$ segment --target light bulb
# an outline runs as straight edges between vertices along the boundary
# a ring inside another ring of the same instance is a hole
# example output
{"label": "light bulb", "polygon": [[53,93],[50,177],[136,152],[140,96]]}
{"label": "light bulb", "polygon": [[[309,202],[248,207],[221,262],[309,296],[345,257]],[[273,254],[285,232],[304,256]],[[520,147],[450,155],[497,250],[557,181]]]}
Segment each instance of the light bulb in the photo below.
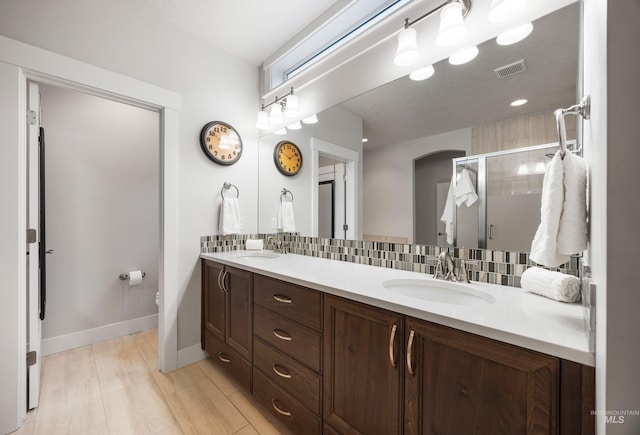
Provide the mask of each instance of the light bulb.
{"label": "light bulb", "polygon": [[316,124],[318,121],[317,115],[315,114],[303,119],[302,122],[305,124]]}
{"label": "light bulb", "polygon": [[284,115],[289,118],[294,118],[300,115],[299,105],[298,101],[298,97],[295,95],[291,95],[286,98],[286,104],[284,112]]}
{"label": "light bulb", "polygon": [[428,65],[412,72],[411,72],[409,76],[411,80],[418,81],[424,80],[430,78],[435,73],[434,68],[432,65]]}
{"label": "light bulb", "polygon": [[526,4],[527,0],[492,0],[491,9],[488,18],[491,23],[500,23],[508,20],[514,17],[519,13],[520,13]]}
{"label": "light bulb", "polygon": [[261,130],[265,130],[269,128],[269,124],[268,115],[266,111],[262,110],[258,112],[258,115],[256,124],[256,128],[260,129]]}
{"label": "light bulb", "polygon": [[453,65],[461,65],[466,63],[474,59],[478,55],[479,51],[476,45],[471,47],[463,48],[453,53],[449,58],[449,63]]}
{"label": "light bulb", "polygon": [[401,67],[408,66],[415,64],[419,58],[419,54],[416,41],[417,35],[415,29],[409,28],[404,28],[398,35],[398,46],[394,61],[396,65]]}
{"label": "light bulb", "polygon": [[279,125],[283,123],[282,109],[280,104],[276,102],[271,106],[269,118],[269,122],[272,126]]}
{"label": "light bulb", "polygon": [[531,34],[534,26],[530,23],[526,23],[514,28],[499,35],[496,39],[497,44],[504,46],[511,45],[521,41]]}
{"label": "light bulb", "polygon": [[440,25],[438,35],[436,40],[436,44],[441,47],[448,47],[456,44],[466,35],[467,31],[464,25],[463,14],[463,5],[457,1],[446,5],[442,10],[440,14]]}

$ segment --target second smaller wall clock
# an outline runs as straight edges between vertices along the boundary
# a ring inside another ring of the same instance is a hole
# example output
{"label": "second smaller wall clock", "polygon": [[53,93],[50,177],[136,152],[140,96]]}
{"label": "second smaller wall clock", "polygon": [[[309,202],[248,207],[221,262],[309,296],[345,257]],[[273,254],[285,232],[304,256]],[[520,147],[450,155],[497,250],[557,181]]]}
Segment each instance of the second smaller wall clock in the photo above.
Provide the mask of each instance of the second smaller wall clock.
{"label": "second smaller wall clock", "polygon": [[281,173],[287,176],[292,176],[297,174],[301,169],[303,161],[301,152],[297,145],[289,141],[281,141],[275,146],[274,153],[274,161],[277,168]]}
{"label": "second smaller wall clock", "polygon": [[200,138],[200,144],[205,155],[214,162],[223,165],[232,165],[240,159],[243,147],[242,141],[237,131],[230,125],[224,122],[218,121],[214,121],[206,124],[201,131]]}

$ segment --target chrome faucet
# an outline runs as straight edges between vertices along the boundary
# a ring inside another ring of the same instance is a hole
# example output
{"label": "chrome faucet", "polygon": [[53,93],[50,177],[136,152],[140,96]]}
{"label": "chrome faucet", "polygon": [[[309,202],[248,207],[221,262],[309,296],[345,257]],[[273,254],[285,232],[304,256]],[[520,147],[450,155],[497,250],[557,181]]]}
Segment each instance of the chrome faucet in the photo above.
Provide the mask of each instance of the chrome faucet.
{"label": "chrome faucet", "polygon": [[459,268],[455,266],[455,262],[447,250],[439,254],[434,275],[434,279],[441,279],[451,281],[459,281],[469,283],[468,275],[466,267],[466,261],[462,259],[459,259],[460,264]]}
{"label": "chrome faucet", "polygon": [[266,243],[268,247],[269,245],[270,240],[274,246],[273,250],[274,253],[279,253],[286,254],[286,246],[284,241],[277,238],[273,236],[268,236]]}

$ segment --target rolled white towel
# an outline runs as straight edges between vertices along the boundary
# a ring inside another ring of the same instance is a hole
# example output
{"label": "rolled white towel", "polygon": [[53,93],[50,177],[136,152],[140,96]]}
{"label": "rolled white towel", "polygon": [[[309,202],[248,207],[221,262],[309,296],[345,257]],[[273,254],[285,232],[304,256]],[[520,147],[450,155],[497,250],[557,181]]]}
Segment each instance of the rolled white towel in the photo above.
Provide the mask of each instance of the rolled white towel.
{"label": "rolled white towel", "polygon": [[521,279],[521,287],[526,291],[544,296],[558,301],[567,302],[576,302],[580,300],[580,281],[577,277],[537,267],[531,267],[523,272]]}
{"label": "rolled white towel", "polygon": [[245,244],[245,249],[248,250],[262,250],[263,248],[263,239],[247,239],[246,243]]}

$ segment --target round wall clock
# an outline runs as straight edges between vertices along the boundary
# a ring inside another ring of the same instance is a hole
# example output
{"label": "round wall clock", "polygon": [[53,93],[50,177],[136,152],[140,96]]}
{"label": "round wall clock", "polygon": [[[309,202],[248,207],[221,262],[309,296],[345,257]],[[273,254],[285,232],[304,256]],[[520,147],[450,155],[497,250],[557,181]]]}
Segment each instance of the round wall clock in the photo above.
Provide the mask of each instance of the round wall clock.
{"label": "round wall clock", "polygon": [[275,146],[274,153],[274,161],[277,168],[282,174],[289,176],[296,175],[300,170],[302,166],[302,154],[299,148],[294,143],[287,141],[281,141]]}
{"label": "round wall clock", "polygon": [[214,121],[206,124],[201,131],[200,136],[200,144],[205,155],[214,162],[223,165],[230,165],[236,163],[241,157],[243,147],[241,138],[237,131],[230,125],[224,122],[218,121]]}

